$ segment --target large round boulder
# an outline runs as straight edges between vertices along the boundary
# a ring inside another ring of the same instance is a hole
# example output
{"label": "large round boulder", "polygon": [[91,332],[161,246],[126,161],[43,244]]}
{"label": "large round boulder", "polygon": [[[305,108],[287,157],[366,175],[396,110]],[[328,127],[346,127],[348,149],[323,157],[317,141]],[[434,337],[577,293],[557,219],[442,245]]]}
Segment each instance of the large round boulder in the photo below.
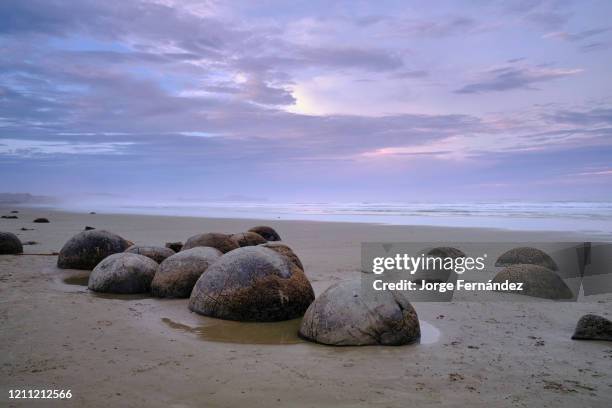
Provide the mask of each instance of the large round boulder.
{"label": "large round boulder", "polygon": [[413,281],[419,284],[421,280],[425,280],[427,282],[444,282],[455,281],[457,277],[457,274],[454,267],[456,258],[465,258],[466,256],[464,252],[454,247],[436,247],[426,252],[426,263],[427,267],[420,268],[413,276]]}
{"label": "large round boulder", "polygon": [[130,246],[130,242],[115,234],[104,230],[91,230],[81,232],[66,242],[60,251],[57,263],[58,268],[72,269],[92,270],[98,263],[110,255],[123,252]]}
{"label": "large round boulder", "polygon": [[543,251],[532,247],[518,247],[510,250],[501,255],[497,260],[495,266],[500,267],[504,267],[519,264],[527,264],[538,265],[554,271],[558,270],[558,267],[553,259]]}
{"label": "large round boulder", "polygon": [[364,289],[360,281],[349,281],[335,284],[330,287],[313,302],[305,313],[299,332],[301,337],[311,341],[329,345],[348,346],[379,345],[403,345],[417,341],[420,337],[420,326],[417,313],[404,295],[393,291],[377,291]]}
{"label": "large round boulder", "polygon": [[257,226],[250,229],[249,228],[249,232],[254,232],[260,235],[265,239],[268,241],[280,241],[281,239],[279,234],[272,228],[268,226]]}
{"label": "large round boulder", "polygon": [[165,259],[160,265],[151,284],[151,291],[153,295],[158,297],[185,298],[189,297],[194,286],[199,277],[207,270],[209,266],[223,255],[218,249],[210,247],[197,247],[188,250],[182,251]]}
{"label": "large round boulder", "polygon": [[231,235],[231,239],[240,247],[251,246],[262,244],[268,242],[262,236],[254,232],[239,233]]}
{"label": "large round boulder", "polygon": [[219,249],[223,254],[240,247],[233,241],[229,235],[221,233],[205,233],[203,234],[199,234],[191,237],[187,240],[181,250],[191,249],[197,247],[211,247]]}
{"label": "large round boulder", "polygon": [[88,288],[93,291],[100,292],[122,294],[144,293],[149,291],[151,286],[151,282],[155,276],[158,266],[156,262],[146,256],[130,253],[117,253],[107,257],[94,268],[90,275],[88,283]]}
{"label": "large round boulder", "polygon": [[523,283],[522,287],[522,291],[511,291],[508,293],[518,294],[535,297],[549,299],[571,299],[575,296],[565,282],[553,271],[542,266],[529,264],[510,265],[498,273],[492,280],[493,283],[502,283],[506,281],[513,283]]}
{"label": "large round boulder", "polygon": [[303,264],[299,258],[290,247],[286,245],[279,242],[267,242],[259,246],[265,247],[271,249],[280,254],[287,257],[297,266],[301,269],[304,270]]}
{"label": "large round boulder", "polygon": [[9,232],[0,232],[0,255],[9,255],[19,254],[23,253],[23,247],[21,242],[18,237],[14,234]]}
{"label": "large round boulder", "polygon": [[128,248],[124,251],[129,253],[133,253],[145,256],[153,260],[158,263],[160,263],[167,258],[175,254],[175,252],[169,248],[152,246],[147,246],[133,245]]}
{"label": "large round boulder", "polygon": [[237,249],[222,256],[199,278],[191,294],[189,308],[193,311],[203,315],[229,320],[244,321],[279,321],[301,317],[314,298],[313,290],[303,271],[287,258],[268,248],[257,246],[250,246]]}
{"label": "large round boulder", "polygon": [[572,339],[577,340],[599,340],[612,341],[612,321],[601,316],[592,314],[588,314],[581,317],[578,322],[575,330]]}

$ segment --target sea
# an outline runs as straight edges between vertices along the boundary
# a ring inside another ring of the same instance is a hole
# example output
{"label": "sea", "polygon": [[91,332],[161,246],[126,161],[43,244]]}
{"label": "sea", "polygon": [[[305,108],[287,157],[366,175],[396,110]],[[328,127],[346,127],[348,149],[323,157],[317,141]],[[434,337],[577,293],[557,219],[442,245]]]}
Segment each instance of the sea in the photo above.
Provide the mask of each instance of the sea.
{"label": "sea", "polygon": [[94,211],[110,213],[214,217],[215,218],[243,218],[269,220],[296,220],[373,223],[399,225],[413,225],[500,228],[504,229],[523,230],[568,231],[596,234],[612,235],[612,202],[530,202],[520,201],[447,203],[431,202],[312,202],[272,203],[268,202],[177,201],[161,203],[118,203],[94,204],[90,202],[62,205],[64,209],[75,211]]}

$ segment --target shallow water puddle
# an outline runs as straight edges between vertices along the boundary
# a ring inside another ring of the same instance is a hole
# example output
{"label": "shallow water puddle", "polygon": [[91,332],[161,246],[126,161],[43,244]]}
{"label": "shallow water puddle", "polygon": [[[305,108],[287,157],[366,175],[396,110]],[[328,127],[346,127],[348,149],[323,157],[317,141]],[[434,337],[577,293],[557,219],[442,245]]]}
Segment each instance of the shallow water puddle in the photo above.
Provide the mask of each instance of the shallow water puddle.
{"label": "shallow water puddle", "polygon": [[84,272],[77,274],[72,275],[62,278],[62,282],[69,285],[86,286],[88,285],[89,275],[89,271],[85,272]]}
{"label": "shallow water puddle", "polygon": [[167,326],[180,331],[196,334],[200,339],[209,341],[229,343],[250,344],[295,344],[305,342],[297,336],[298,329],[301,323],[301,319],[295,319],[287,321],[258,323],[229,321],[217,319],[207,319],[207,323],[200,326],[193,327],[180,323],[174,321],[168,318],[162,318],[162,320]]}
{"label": "shallow water puddle", "polygon": [[435,343],[439,340],[440,336],[440,331],[436,327],[429,323],[423,320],[419,321],[421,332],[421,337],[419,343],[422,344],[431,344]]}
{"label": "shallow water puddle", "polygon": [[[216,319],[208,319],[206,324],[194,327],[174,321],[169,318],[161,318],[162,322],[172,329],[197,335],[202,340],[217,342],[247,344],[295,344],[307,342],[297,335],[301,323],[301,319],[278,322],[257,323],[253,322],[239,322]],[[436,327],[425,321],[420,321],[421,335],[420,344],[432,344],[439,340],[440,332]]]}

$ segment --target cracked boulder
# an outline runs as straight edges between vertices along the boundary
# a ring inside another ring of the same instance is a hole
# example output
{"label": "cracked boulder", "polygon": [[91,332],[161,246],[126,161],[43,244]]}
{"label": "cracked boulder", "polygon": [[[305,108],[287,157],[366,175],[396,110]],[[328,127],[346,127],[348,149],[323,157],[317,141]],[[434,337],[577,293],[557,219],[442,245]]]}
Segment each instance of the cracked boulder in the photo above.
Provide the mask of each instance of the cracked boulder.
{"label": "cracked boulder", "polygon": [[231,239],[240,247],[251,246],[262,244],[268,242],[262,236],[257,233],[248,231],[248,232],[235,234],[231,235]]}
{"label": "cracked boulder", "polygon": [[210,247],[198,247],[182,251],[165,259],[160,265],[151,284],[151,291],[153,296],[175,298],[188,298],[197,280],[208,268],[213,263],[221,257],[222,253],[217,249]]}
{"label": "cracked boulder", "polygon": [[506,281],[513,283],[523,283],[522,287],[522,291],[509,291],[509,293],[541,298],[557,300],[566,299],[572,299],[574,295],[563,279],[553,271],[545,267],[531,264],[520,264],[518,265],[512,265],[504,269],[497,274],[492,281],[494,283],[502,283]]}
{"label": "cracked boulder", "polygon": [[98,292],[121,294],[126,294],[145,293],[150,290],[151,284],[159,265],[151,259],[142,255],[124,252],[111,255],[98,264],[93,270],[90,275],[88,283],[88,288],[93,291]]}
{"label": "cracked boulder", "polygon": [[554,260],[545,252],[536,248],[530,247],[518,247],[510,250],[501,255],[497,260],[495,266],[502,267],[520,264],[525,264],[538,265],[554,271],[558,271],[558,267]]}
{"label": "cracked boulder", "polygon": [[591,314],[587,314],[580,318],[575,329],[572,339],[577,340],[597,340],[612,341],[612,321],[601,316]]}
{"label": "cracked boulder", "polygon": [[110,255],[123,252],[130,246],[130,242],[117,235],[107,231],[101,230],[90,230],[81,232],[73,237],[65,243],[60,252],[58,257],[57,266],[64,269],[74,269],[91,270],[101,261]]}
{"label": "cracked boulder", "polygon": [[133,245],[125,250],[125,252],[137,254],[145,256],[153,260],[159,264],[167,258],[175,254],[175,252],[169,248],[152,246],[147,246]]}
{"label": "cracked boulder", "polygon": [[14,234],[9,232],[0,232],[0,255],[12,255],[19,254],[23,253],[23,247],[21,242],[18,237]]}
{"label": "cracked boulder", "polygon": [[404,295],[393,291],[384,291],[364,290],[360,281],[348,281],[335,284],[330,287],[313,302],[305,313],[299,332],[302,338],[315,342],[329,345],[346,346],[383,345],[404,345],[417,341],[420,337],[420,327],[417,313]]}
{"label": "cracked boulder", "polygon": [[257,226],[250,229],[249,228],[249,232],[254,232],[260,235],[265,239],[268,241],[280,241],[281,239],[279,234],[272,228],[268,226]]}
{"label": "cracked boulder", "polygon": [[287,257],[297,266],[301,269],[304,270],[303,264],[297,255],[293,251],[290,247],[286,245],[279,242],[268,242],[260,245],[260,246],[265,247],[271,249],[280,254]]}
{"label": "cracked boulder", "polygon": [[240,247],[233,241],[229,235],[221,233],[205,233],[203,234],[199,234],[191,237],[187,240],[181,250],[191,249],[197,247],[212,247],[217,249],[224,253],[226,253]]}
{"label": "cracked boulder", "polygon": [[237,249],[222,256],[201,275],[192,291],[189,303],[190,310],[203,315],[222,319],[240,321],[280,321],[301,317],[314,299],[314,292],[303,271],[287,258],[268,248],[257,246],[250,246]]}

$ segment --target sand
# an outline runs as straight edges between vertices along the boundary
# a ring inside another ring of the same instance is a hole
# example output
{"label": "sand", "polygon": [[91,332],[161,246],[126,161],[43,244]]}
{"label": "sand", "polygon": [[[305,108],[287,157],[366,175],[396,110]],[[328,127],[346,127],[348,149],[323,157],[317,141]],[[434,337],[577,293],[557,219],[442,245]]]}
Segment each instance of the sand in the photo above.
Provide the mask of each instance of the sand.
{"label": "sand", "polygon": [[[0,406],[179,407],[228,407],[232,406],[299,407],[518,406],[571,407],[575,406],[612,407],[612,344],[598,341],[570,341],[578,317],[589,312],[609,317],[612,295],[597,295],[578,303],[529,302],[523,303],[499,302],[414,303],[425,330],[421,344],[398,347],[329,347],[305,342],[293,335],[300,322],[245,324],[215,320],[189,313],[186,300],[159,300],[144,296],[102,296],[91,293],[82,285],[88,274],[55,269],[56,257],[26,254],[57,252],[65,241],[88,225],[113,231],[139,244],[163,245],[166,241],[181,241],[198,232],[241,232],[263,221],[127,215],[78,214],[38,209],[20,209],[17,220],[0,220],[0,230],[17,233],[22,241],[39,241],[38,245],[25,246],[26,256],[0,256]],[[444,240],[487,240],[492,241],[583,240],[578,234],[361,224],[288,221],[268,221],[301,258],[317,295],[334,282],[359,276],[361,241]],[[73,398],[65,401],[8,400],[8,389],[71,389]],[[32,224],[35,217],[48,217],[50,224]],[[20,231],[23,226],[34,231]]]}

